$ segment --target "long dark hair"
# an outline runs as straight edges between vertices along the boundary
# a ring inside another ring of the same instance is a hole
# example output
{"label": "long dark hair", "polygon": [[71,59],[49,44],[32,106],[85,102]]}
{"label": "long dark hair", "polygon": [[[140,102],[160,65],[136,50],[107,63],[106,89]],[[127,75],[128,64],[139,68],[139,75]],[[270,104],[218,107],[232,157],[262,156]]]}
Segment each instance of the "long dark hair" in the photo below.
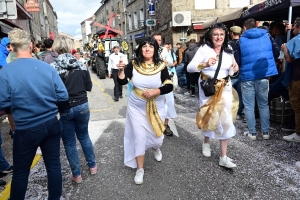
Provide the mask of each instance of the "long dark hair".
{"label": "long dark hair", "polygon": [[209,27],[209,28],[201,39],[200,44],[200,46],[204,46],[205,44],[212,48],[214,48],[214,45],[211,39],[212,34],[214,29],[221,29],[225,31],[225,35],[223,44],[222,45],[223,50],[227,53],[233,53],[233,50],[229,48],[228,41],[229,43],[229,36],[227,27],[224,24],[220,23],[216,23]]}
{"label": "long dark hair", "polygon": [[140,43],[136,51],[136,58],[133,60],[135,61],[137,65],[139,65],[144,62],[144,57],[142,53],[142,47],[146,44],[152,45],[154,47],[154,51],[153,60],[155,65],[162,61],[159,54],[159,46],[157,42],[154,38],[150,37],[147,37]]}

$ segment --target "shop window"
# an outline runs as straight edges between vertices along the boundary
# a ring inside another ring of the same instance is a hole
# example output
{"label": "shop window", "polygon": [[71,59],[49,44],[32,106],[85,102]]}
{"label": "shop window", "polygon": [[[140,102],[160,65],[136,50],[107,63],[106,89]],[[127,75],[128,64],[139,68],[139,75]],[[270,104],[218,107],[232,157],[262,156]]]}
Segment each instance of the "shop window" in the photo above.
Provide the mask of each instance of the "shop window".
{"label": "shop window", "polygon": [[133,21],[134,19],[134,28],[137,29],[138,29],[138,24],[137,13],[135,12],[133,16],[134,17]]}
{"label": "shop window", "polygon": [[211,9],[215,9],[216,7],[216,1],[214,0],[195,0],[195,8],[196,10]]}
{"label": "shop window", "polygon": [[250,0],[230,0],[230,8],[242,8],[247,6],[250,5]]}

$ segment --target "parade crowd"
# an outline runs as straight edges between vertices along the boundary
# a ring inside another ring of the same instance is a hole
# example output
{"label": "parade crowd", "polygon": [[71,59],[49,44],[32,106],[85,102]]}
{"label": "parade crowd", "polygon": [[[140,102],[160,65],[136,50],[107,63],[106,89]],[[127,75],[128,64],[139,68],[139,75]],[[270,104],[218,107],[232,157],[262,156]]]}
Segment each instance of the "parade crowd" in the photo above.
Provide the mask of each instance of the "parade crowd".
{"label": "parade crowd", "polygon": [[[124,165],[137,170],[134,179],[135,184],[142,184],[144,180],[145,151],[151,149],[157,162],[162,161],[163,155],[161,149],[165,135],[172,136],[173,132],[168,124],[169,120],[177,117],[175,106],[176,95],[173,91],[187,91],[183,94],[193,98],[199,95],[199,109],[196,118],[196,125],[203,134],[202,154],[206,157],[211,157],[210,139],[220,140],[220,151],[219,165],[226,168],[236,168],[237,164],[227,155],[229,139],[236,135],[235,120],[243,120],[249,129],[243,134],[251,140],[256,140],[259,133],[266,140],[270,139],[270,114],[269,103],[272,98],[280,96],[290,100],[293,111],[294,120],[283,129],[293,131],[291,135],[284,136],[283,140],[300,143],[300,18],[296,18],[293,24],[285,24],[277,22],[265,23],[258,27],[254,18],[245,21],[242,27],[236,26],[228,28],[222,23],[212,24],[198,43],[193,38],[185,44],[177,43],[175,52],[171,43],[162,44],[161,34],[156,33],[151,37],[144,38],[135,49],[135,58],[129,61],[117,45],[112,48],[113,53],[109,56],[108,67],[108,78],[113,77],[115,103],[123,96],[123,85],[127,85],[128,101],[124,137]],[[31,164],[35,155],[41,151],[47,172],[49,199],[60,199],[62,192],[62,176],[60,158],[60,141],[62,140],[71,171],[70,180],[78,184],[83,181],[76,144],[76,137],[82,148],[90,175],[97,174],[97,162],[88,130],[90,114],[87,93],[92,90],[92,83],[88,67],[87,55],[81,54],[72,48],[73,42],[64,36],[60,36],[54,40],[47,38],[42,45],[34,44],[34,40],[28,32],[16,28],[9,32],[8,38],[1,38],[0,65],[0,114],[7,116],[11,127],[10,134],[13,139],[13,165],[7,162],[0,147],[0,172],[4,174],[13,173],[10,200],[20,200],[25,198]],[[285,37],[290,30],[293,38],[288,42]],[[256,130],[256,118],[260,119],[260,130]],[[0,132],[0,146],[3,143]],[[296,166],[300,166],[297,161]]]}

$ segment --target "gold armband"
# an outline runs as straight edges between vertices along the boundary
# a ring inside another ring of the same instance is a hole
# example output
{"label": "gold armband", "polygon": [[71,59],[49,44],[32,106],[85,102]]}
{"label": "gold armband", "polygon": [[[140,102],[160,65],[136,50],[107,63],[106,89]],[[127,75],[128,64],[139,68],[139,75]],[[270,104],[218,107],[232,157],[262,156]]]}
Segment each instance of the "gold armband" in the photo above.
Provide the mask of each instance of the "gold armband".
{"label": "gold armband", "polygon": [[166,79],[163,84],[164,85],[169,84],[173,84],[173,83],[170,79]]}
{"label": "gold armband", "polygon": [[201,63],[197,66],[197,70],[201,71],[204,67],[205,68],[204,64],[202,63]]}

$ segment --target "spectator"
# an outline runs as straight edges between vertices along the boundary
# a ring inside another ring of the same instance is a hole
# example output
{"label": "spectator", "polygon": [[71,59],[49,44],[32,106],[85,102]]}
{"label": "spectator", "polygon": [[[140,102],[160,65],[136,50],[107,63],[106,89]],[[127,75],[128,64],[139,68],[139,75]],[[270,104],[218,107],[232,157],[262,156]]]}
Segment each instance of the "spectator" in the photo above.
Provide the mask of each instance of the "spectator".
{"label": "spectator", "polygon": [[[0,128],[0,173],[3,175],[8,174],[13,172],[13,166],[10,165],[6,159],[5,160],[4,154],[2,150],[2,143],[3,143],[1,131],[1,125]],[[1,124],[1,120],[0,122]],[[0,180],[1,182],[1,178]]]}
{"label": "spectator", "polygon": [[78,50],[72,49],[71,53],[74,57],[75,55],[75,54],[77,51]]}
{"label": "spectator", "polygon": [[[164,132],[165,135],[168,136],[173,136],[173,132],[170,128],[168,124],[169,123],[169,119],[172,119],[177,117],[177,114],[175,108],[175,104],[173,91],[169,93],[165,94],[165,98],[166,98],[165,102],[165,106],[167,111],[167,114],[165,118],[164,124],[166,128]],[[166,64],[169,70],[173,63],[166,47],[162,47],[162,38],[160,33],[157,33],[153,35],[154,40],[155,39],[159,46],[158,53],[159,51],[160,60],[163,60]]]}
{"label": "spectator", "polygon": [[54,41],[50,38],[46,38],[48,39],[45,39],[43,43],[44,43],[46,49],[43,52],[40,56],[40,59],[43,61],[47,62],[49,64],[53,62],[54,62],[54,60],[58,55],[57,53],[52,50],[52,46]]}
{"label": "spectator", "polygon": [[60,139],[62,131],[61,121],[56,118],[58,111],[56,103],[68,100],[68,93],[63,83],[55,70],[46,63],[32,58],[31,52],[33,46],[29,33],[16,28],[9,32],[9,36],[11,44],[18,55],[19,59],[5,66],[0,72],[0,109],[11,107],[12,114],[15,120],[16,127],[13,144],[13,157],[14,171],[12,179],[10,198],[12,200],[24,199],[28,183],[28,179],[30,168],[38,146],[40,146],[43,153],[43,157],[47,171],[49,199],[60,199],[62,192],[62,179],[60,157]]}
{"label": "spectator", "polygon": [[114,81],[114,101],[119,101],[119,98],[123,98],[123,86],[119,84],[117,80],[119,69],[117,65],[118,65],[121,60],[123,61],[126,66],[128,63],[128,62],[125,55],[119,52],[119,45],[118,47],[117,45],[113,47],[114,54],[113,52],[109,57],[108,66],[108,78],[112,77]]}
{"label": "spectator", "polygon": [[86,91],[91,91],[92,87],[92,84],[89,72],[87,68],[84,64],[77,60],[70,54],[73,44],[72,40],[63,36],[60,36],[55,39],[53,46],[53,50],[59,54],[59,55],[51,65],[54,67],[63,81],[67,89],[69,96],[68,102],[58,104],[60,114],[63,127],[62,139],[65,149],[68,161],[70,165],[72,173],[71,180],[76,183],[81,183],[82,181],[81,171],[79,161],[78,151],[76,145],[76,137],[77,137],[81,145],[89,170],[90,174],[97,174],[97,168],[93,146],[89,136],[88,125],[90,114],[87,95]]}
{"label": "spectator", "polygon": [[[195,97],[195,89],[197,83],[197,88],[199,88],[198,85],[198,81],[200,73],[198,72],[194,72],[188,73],[190,72],[186,72],[187,86],[188,91],[184,94],[189,95],[192,97]],[[186,50],[185,55],[185,59],[184,59],[186,66],[190,63],[196,53],[199,48],[196,43],[196,41],[195,39],[191,39],[189,42],[189,48]]]}
{"label": "spectator", "polygon": [[41,44],[35,44],[34,50],[34,54],[35,54],[38,59],[40,57],[38,56],[42,53],[41,50]]}
{"label": "spectator", "polygon": [[254,109],[255,105],[255,98],[258,104],[261,126],[261,131],[264,139],[270,139],[269,129],[270,123],[269,119],[270,117],[268,101],[268,96],[269,84],[268,77],[278,74],[274,58],[277,58],[279,54],[279,49],[273,38],[271,36],[266,30],[262,29],[256,28],[256,23],[254,19],[250,18],[244,22],[244,32],[240,39],[241,61],[240,75],[242,95],[244,106],[245,117],[248,127],[248,131],[244,132],[244,135],[248,136],[252,140],[256,140],[256,131],[255,127],[256,125]]}
{"label": "spectator", "polygon": [[[5,37],[1,39],[0,54],[0,69],[7,65],[7,59],[8,55],[12,52],[13,49],[11,44],[9,38]],[[5,109],[5,113],[7,114],[7,117],[9,121],[11,128],[9,134],[13,137],[15,130],[15,126],[13,118],[11,114],[10,107]],[[13,56],[13,55],[14,54],[10,55]]]}
{"label": "spectator", "polygon": [[[234,56],[236,63],[237,61],[238,66],[241,66],[241,59],[240,44],[239,40],[241,33],[242,29],[238,26],[234,26],[230,28],[230,35],[232,39],[229,43],[229,44],[232,48],[234,52]],[[232,84],[233,88],[235,88],[238,94],[239,98],[239,106],[236,119],[240,121],[243,117],[243,107],[244,107],[242,99],[241,87],[241,83],[239,79],[239,74],[235,75],[237,76],[232,76],[231,79]]]}
{"label": "spectator", "polygon": [[3,37],[1,41],[0,52],[0,68],[2,68],[6,65],[7,65],[6,59],[11,51],[12,51],[12,48],[11,47],[9,38],[5,37],[4,38]]}
{"label": "spectator", "polygon": [[[295,133],[292,134],[287,136],[284,136],[283,139],[287,141],[291,141],[300,142],[300,104],[299,100],[300,96],[300,67],[299,69],[300,63],[300,18],[298,17],[295,21],[293,25],[293,27],[289,26],[289,29],[293,28],[293,33],[295,37],[285,44],[285,43],[281,46],[281,50],[284,52],[284,56],[286,60],[291,66],[291,70],[288,75],[289,75],[290,79],[289,90],[289,95],[291,106],[295,113]],[[288,67],[285,72],[288,73]]]}
{"label": "spectator", "polygon": [[185,65],[184,58],[184,53],[185,49],[182,45],[181,43],[177,43],[176,46],[177,47],[176,54],[177,62],[176,71],[178,79],[178,84],[180,88],[186,84],[186,73],[184,71],[184,63]]}

